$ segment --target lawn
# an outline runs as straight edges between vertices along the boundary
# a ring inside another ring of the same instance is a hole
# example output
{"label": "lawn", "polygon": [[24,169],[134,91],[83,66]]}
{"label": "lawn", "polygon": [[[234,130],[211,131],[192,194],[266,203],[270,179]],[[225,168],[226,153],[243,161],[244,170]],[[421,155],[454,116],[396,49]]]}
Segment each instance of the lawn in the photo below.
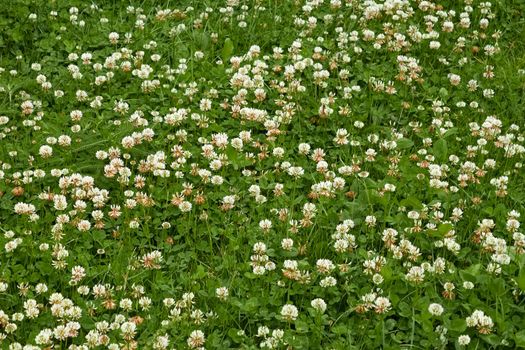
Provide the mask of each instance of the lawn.
{"label": "lawn", "polygon": [[159,1],[3,0],[0,11],[0,349],[18,350],[247,349],[525,349],[525,235],[521,226],[525,214],[525,2],[519,0],[375,0],[259,0]]}

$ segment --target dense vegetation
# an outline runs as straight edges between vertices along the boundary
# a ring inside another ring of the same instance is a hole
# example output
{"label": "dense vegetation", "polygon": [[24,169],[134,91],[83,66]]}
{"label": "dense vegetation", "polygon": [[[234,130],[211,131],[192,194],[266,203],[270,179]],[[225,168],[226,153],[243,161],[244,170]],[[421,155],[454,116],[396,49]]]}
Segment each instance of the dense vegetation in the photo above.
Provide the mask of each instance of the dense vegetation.
{"label": "dense vegetation", "polygon": [[373,349],[488,349],[525,347],[525,235],[521,226],[525,215],[525,113],[525,4],[519,1],[334,0],[114,1],[7,0],[0,5],[0,299],[0,349]]}

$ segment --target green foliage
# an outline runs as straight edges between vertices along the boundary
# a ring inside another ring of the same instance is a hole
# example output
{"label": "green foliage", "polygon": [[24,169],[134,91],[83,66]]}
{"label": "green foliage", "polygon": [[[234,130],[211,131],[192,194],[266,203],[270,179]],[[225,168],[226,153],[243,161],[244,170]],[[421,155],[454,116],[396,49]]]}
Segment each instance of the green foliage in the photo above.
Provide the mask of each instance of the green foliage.
{"label": "green foliage", "polygon": [[525,236],[521,233],[525,205],[524,174],[525,29],[523,1],[338,1],[102,1],[98,2],[7,0],[0,5],[0,252],[0,349],[369,349],[474,349],[525,348]]}

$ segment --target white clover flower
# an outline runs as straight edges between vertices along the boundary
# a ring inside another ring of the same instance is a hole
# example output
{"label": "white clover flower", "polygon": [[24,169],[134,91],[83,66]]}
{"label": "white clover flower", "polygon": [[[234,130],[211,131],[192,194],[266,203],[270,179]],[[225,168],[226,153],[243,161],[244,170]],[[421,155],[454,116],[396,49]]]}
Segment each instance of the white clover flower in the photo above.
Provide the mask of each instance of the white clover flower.
{"label": "white clover flower", "polygon": [[317,271],[320,273],[324,274],[328,274],[335,269],[335,265],[333,264],[331,260],[325,259],[318,259],[316,263]]}
{"label": "white clover flower", "polygon": [[289,251],[293,248],[293,244],[294,244],[293,240],[289,238],[286,238],[281,241],[281,246],[283,249],[284,250]]}
{"label": "white clover flower", "polygon": [[324,313],[326,310],[327,306],[326,302],[322,299],[320,298],[316,298],[311,301],[311,306],[318,311],[322,313]]}
{"label": "white clover flower", "polygon": [[337,280],[333,277],[332,276],[328,276],[321,280],[319,284],[321,287],[326,288],[335,286],[337,284]]}
{"label": "white clover flower", "polygon": [[268,232],[272,227],[272,223],[271,221],[267,219],[264,219],[260,221],[259,224],[260,229],[264,231],[264,232]]}
{"label": "white clover flower", "polygon": [[433,303],[429,305],[428,310],[431,314],[435,316],[439,316],[443,313],[444,309],[441,304]]}
{"label": "white clover flower", "polygon": [[458,344],[462,346],[465,346],[469,344],[471,340],[471,338],[467,335],[460,335],[458,338]]}
{"label": "white clover flower", "polygon": [[441,43],[438,41],[431,41],[429,45],[430,49],[436,50],[440,48],[441,47]]}
{"label": "white clover flower", "polygon": [[118,41],[119,37],[120,37],[118,33],[114,32],[110,32],[112,33],[109,33],[108,37],[111,44],[116,44]]}
{"label": "white clover flower", "polygon": [[224,287],[220,287],[216,289],[216,295],[220,300],[224,300],[228,298],[229,294],[229,292],[228,288]]}
{"label": "white clover flower", "polygon": [[281,311],[281,315],[286,322],[295,321],[297,318],[299,313],[297,307],[291,304],[287,304],[282,307]]}
{"label": "white clover flower", "polygon": [[80,220],[77,225],[77,229],[82,232],[85,232],[90,230],[91,226],[90,222],[87,220]]}
{"label": "white clover flower", "polygon": [[191,211],[192,207],[192,205],[191,203],[187,201],[183,201],[179,206],[179,208],[183,213]]}
{"label": "white clover flower", "polygon": [[391,303],[389,299],[385,297],[377,297],[374,302],[374,305],[373,305],[375,312],[380,314],[388,312],[391,308]]}
{"label": "white clover flower", "polygon": [[39,149],[39,155],[43,158],[47,158],[51,157],[53,153],[53,149],[50,146],[46,145],[42,145]]}

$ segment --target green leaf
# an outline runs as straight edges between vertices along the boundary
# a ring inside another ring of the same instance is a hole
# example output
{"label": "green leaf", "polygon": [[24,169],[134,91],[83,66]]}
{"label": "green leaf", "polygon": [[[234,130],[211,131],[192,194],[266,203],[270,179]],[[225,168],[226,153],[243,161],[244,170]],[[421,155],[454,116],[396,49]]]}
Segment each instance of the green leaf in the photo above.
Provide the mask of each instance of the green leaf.
{"label": "green leaf", "polygon": [[198,265],[195,273],[193,277],[196,279],[200,279],[206,277],[207,274],[204,267],[202,265]]}
{"label": "green leaf", "polygon": [[106,236],[105,232],[101,230],[96,230],[95,232],[94,230],[92,236],[95,241],[99,242],[103,241]]}
{"label": "green leaf", "polygon": [[492,345],[497,346],[501,345],[501,338],[494,334],[489,335],[481,336],[482,339],[486,342]]}
{"label": "green leaf", "polygon": [[385,324],[385,328],[390,331],[391,330],[393,330],[395,328],[396,322],[394,319],[390,319],[386,320]]}
{"label": "green leaf", "polygon": [[478,276],[481,269],[481,264],[475,264],[464,270],[459,271],[459,274],[462,280],[467,281],[471,281],[469,282],[476,283],[477,281],[477,277],[475,276]]}
{"label": "green leaf", "polygon": [[305,333],[309,331],[308,323],[304,321],[300,320],[297,320],[295,323],[295,325],[297,332],[301,333]]}
{"label": "green leaf", "polygon": [[347,334],[349,331],[348,326],[342,325],[338,325],[334,327],[330,330],[336,335]]}
{"label": "green leaf", "polygon": [[413,196],[408,197],[400,201],[400,204],[401,206],[410,207],[414,209],[422,209],[422,205],[421,201],[417,198]]}
{"label": "green leaf", "polygon": [[496,278],[494,279],[490,279],[487,285],[489,292],[494,295],[499,296],[503,295],[505,292],[505,283],[503,279],[501,278]]}
{"label": "green leaf", "polygon": [[449,94],[447,89],[443,88],[442,87],[439,91],[440,96],[444,98],[446,98]]}
{"label": "green leaf", "polygon": [[440,140],[436,141],[433,147],[433,151],[434,155],[438,160],[442,161],[446,160],[448,149],[447,143],[445,139],[438,139]]}
{"label": "green leaf", "polygon": [[381,271],[381,275],[383,276],[385,280],[390,280],[392,277],[393,273],[392,269],[388,266],[384,266]]}
{"label": "green leaf", "polygon": [[460,333],[464,332],[467,328],[466,321],[463,319],[454,319],[456,320],[452,320],[450,323],[449,329],[456,332]]}
{"label": "green leaf", "polygon": [[444,235],[451,231],[454,227],[452,224],[448,223],[444,224],[440,224],[437,229],[438,233],[439,233],[442,235]]}
{"label": "green leaf", "polygon": [[243,306],[244,309],[249,312],[251,311],[255,311],[258,307],[259,306],[259,302],[257,298],[256,297],[252,297],[245,302]]}
{"label": "green leaf", "polygon": [[402,138],[396,141],[398,150],[399,149],[407,149],[411,148],[414,144],[415,143],[411,140],[406,138]]}
{"label": "green leaf", "polygon": [[525,348],[525,330],[521,330],[515,334],[515,342],[517,347],[520,347]]}
{"label": "green leaf", "polygon": [[451,128],[448,130],[443,134],[443,138],[446,138],[450,136],[455,135],[459,132],[458,128],[454,127],[455,128]]}
{"label": "green leaf", "polygon": [[233,52],[234,48],[234,46],[232,41],[230,38],[226,38],[224,42],[223,49],[222,47],[221,55],[223,62],[226,62],[231,56]]}
{"label": "green leaf", "polygon": [[403,301],[399,303],[399,315],[403,317],[411,317],[412,315],[412,309],[410,306],[410,305]]}
{"label": "green leaf", "polygon": [[242,336],[239,335],[240,329],[230,328],[227,333],[230,338],[232,338],[232,340],[238,343],[242,342]]}

